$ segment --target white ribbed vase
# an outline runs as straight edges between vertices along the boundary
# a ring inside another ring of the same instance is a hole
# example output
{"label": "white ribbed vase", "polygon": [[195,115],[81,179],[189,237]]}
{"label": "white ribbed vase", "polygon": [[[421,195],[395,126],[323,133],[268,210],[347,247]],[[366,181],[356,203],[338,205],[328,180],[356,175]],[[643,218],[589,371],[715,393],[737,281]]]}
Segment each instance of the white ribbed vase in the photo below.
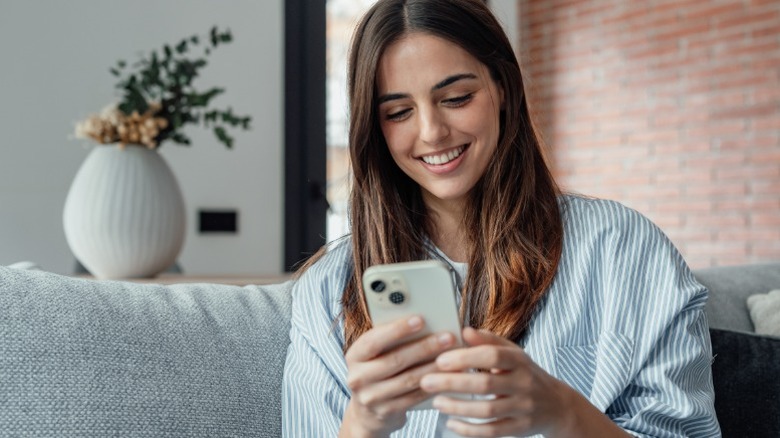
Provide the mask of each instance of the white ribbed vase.
{"label": "white ribbed vase", "polygon": [[174,264],[184,242],[186,217],[183,197],[174,175],[161,155],[144,147],[128,145],[124,149],[111,145],[94,147],[76,174],[65,202],[63,220],[66,238],[71,250],[84,267],[97,278],[107,279],[153,277]]}

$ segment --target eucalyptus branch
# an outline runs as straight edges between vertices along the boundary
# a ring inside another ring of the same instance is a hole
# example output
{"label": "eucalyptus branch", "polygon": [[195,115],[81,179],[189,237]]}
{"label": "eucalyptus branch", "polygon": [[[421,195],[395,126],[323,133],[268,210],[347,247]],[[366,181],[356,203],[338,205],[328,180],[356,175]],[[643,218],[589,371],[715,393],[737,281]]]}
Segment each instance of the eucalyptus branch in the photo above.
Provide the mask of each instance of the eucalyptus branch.
{"label": "eucalyptus branch", "polygon": [[[212,128],[217,140],[232,149],[234,140],[226,128],[250,130],[251,117],[235,115],[231,108],[224,110],[214,110],[209,108],[213,99],[225,92],[225,88],[215,87],[205,90],[196,89],[194,82],[207,63],[207,59],[218,46],[232,42],[233,37],[229,30],[221,31],[213,26],[204,41],[196,34],[173,45],[165,44],[161,49],[153,51],[130,66],[125,60],[120,60],[108,71],[119,79],[116,86],[122,96],[116,108],[124,117],[112,117],[117,120],[136,120],[130,130],[114,126],[110,136],[103,132],[85,132],[86,136],[97,139],[109,139],[113,142],[129,143],[144,140],[143,144],[155,148],[168,139],[177,144],[190,145],[190,139],[181,131],[184,126],[191,124]],[[137,124],[143,130],[146,119],[153,119],[148,124],[151,129],[131,135]],[[81,125],[82,131],[87,127],[108,126],[104,120]],[[129,133],[123,137],[118,132]],[[197,55],[192,53],[199,50]]]}

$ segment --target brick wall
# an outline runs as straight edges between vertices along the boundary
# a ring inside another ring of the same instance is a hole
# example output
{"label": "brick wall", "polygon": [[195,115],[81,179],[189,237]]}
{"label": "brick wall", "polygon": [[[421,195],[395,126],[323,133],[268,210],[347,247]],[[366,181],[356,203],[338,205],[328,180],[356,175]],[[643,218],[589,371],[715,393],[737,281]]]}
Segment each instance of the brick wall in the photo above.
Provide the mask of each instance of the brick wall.
{"label": "brick wall", "polygon": [[559,182],[566,190],[618,200],[650,217],[674,242],[693,268],[780,260],[780,11],[780,0],[520,0],[520,56],[537,122],[550,149],[551,162]]}

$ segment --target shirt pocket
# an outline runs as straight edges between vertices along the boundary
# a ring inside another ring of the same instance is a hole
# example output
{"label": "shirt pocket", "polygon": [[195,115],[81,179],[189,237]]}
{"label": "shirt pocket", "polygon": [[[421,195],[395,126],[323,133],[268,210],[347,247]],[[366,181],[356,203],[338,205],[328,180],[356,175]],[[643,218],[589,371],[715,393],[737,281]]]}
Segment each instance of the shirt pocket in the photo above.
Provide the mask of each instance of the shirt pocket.
{"label": "shirt pocket", "polygon": [[556,376],[569,385],[591,401],[595,406],[603,411],[623,392],[630,382],[630,377],[634,372],[631,365],[631,360],[633,352],[633,342],[627,337],[621,334],[613,332],[605,332],[600,335],[598,339],[591,343],[557,347],[555,361]]}

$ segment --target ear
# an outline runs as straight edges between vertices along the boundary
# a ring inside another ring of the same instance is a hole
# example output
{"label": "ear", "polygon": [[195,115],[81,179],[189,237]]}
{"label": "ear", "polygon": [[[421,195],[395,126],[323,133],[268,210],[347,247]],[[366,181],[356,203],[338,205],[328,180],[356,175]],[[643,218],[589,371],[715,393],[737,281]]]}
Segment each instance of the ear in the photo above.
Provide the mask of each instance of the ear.
{"label": "ear", "polygon": [[500,100],[500,110],[506,110],[505,105],[506,107],[505,100],[505,95],[504,88],[501,84],[497,84]]}

